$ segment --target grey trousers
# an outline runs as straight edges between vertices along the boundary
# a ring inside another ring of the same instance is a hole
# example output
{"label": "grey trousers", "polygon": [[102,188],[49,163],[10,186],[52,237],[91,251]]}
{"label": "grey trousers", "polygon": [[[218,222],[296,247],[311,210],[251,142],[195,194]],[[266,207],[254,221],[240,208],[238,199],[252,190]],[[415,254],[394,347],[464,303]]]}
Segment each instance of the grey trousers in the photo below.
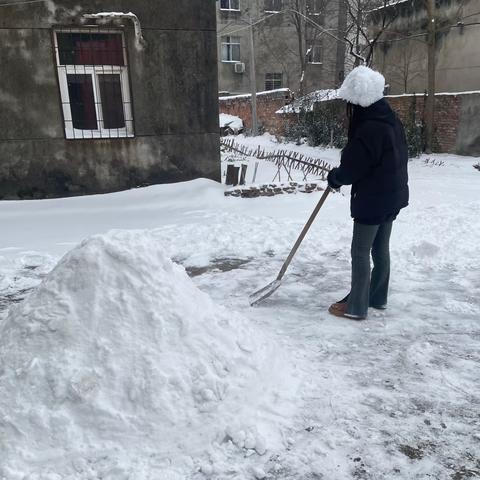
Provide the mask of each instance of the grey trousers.
{"label": "grey trousers", "polygon": [[[388,290],[390,274],[390,261],[389,244],[393,221],[377,225],[367,225],[354,222],[353,236],[351,249],[352,265],[352,274],[351,289],[349,295],[344,299],[347,303],[346,314],[362,317],[367,317],[368,307],[385,308],[387,304]],[[370,255],[372,256],[374,268],[370,271]]]}

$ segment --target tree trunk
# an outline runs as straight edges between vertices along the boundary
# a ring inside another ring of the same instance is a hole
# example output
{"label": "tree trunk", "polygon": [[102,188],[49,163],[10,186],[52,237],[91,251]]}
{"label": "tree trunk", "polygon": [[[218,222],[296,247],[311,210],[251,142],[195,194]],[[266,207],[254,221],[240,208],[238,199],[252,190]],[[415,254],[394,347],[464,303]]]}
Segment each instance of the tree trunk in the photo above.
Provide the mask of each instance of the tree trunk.
{"label": "tree trunk", "polygon": [[[305,84],[306,62],[306,30],[305,19],[300,15],[296,14],[296,19],[295,23],[297,32],[299,53],[300,70],[301,74],[299,84],[299,95],[303,96],[305,92]],[[295,1],[296,11],[303,13],[305,9],[303,7],[305,3],[300,0]]]}
{"label": "tree trunk", "polygon": [[252,24],[252,20],[250,18],[250,56],[251,54],[250,63],[250,75],[251,97],[252,121],[252,136],[257,136],[258,134],[257,104],[257,97],[256,74],[255,57],[254,34],[254,29]]}
{"label": "tree trunk", "polygon": [[435,96],[436,58],[436,20],[435,16],[436,12],[435,0],[425,0],[427,5],[428,23],[427,51],[428,63],[428,78],[426,108],[426,152],[431,154],[434,144],[435,122],[434,118],[435,114]]}

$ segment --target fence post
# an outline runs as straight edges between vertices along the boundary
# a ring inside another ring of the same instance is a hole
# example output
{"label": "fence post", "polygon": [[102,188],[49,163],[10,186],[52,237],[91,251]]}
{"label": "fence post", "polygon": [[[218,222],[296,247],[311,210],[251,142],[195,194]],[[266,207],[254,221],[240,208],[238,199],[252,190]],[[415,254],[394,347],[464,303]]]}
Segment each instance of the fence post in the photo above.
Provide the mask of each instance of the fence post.
{"label": "fence post", "polygon": [[227,165],[226,185],[230,185],[234,186],[238,185],[238,180],[239,172],[240,168],[232,164]]}

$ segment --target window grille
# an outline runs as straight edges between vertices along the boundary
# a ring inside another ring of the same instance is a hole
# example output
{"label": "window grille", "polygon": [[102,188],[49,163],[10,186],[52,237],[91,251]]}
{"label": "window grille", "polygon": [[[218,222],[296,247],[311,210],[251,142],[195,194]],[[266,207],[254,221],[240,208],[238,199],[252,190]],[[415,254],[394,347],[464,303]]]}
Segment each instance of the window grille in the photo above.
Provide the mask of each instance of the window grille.
{"label": "window grille", "polygon": [[278,12],[282,10],[283,6],[283,0],[265,0],[265,3],[264,10],[268,12]]}
{"label": "window grille", "polygon": [[122,32],[117,30],[81,29],[79,30],[59,30],[54,32],[55,51],[66,135],[67,139],[118,138],[134,136],[132,110],[125,40]]}
{"label": "window grille", "polygon": [[240,62],[240,37],[227,36],[222,38],[221,47],[221,58],[223,62]]}
{"label": "window grille", "polygon": [[220,0],[220,9],[223,10],[230,10],[239,11],[240,9],[240,0]]}
{"label": "window grille", "polygon": [[283,74],[281,73],[267,73],[265,77],[265,90],[272,90],[279,89],[283,87]]}

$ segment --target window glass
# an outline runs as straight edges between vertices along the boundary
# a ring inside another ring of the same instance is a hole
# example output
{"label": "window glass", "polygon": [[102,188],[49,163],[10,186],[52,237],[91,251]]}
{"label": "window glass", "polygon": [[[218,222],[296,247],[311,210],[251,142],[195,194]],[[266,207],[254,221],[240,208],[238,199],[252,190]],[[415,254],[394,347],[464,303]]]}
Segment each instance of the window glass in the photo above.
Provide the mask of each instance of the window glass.
{"label": "window glass", "polygon": [[322,49],[320,45],[315,45],[311,47],[311,49],[308,58],[309,63],[322,63]]}
{"label": "window glass", "polygon": [[220,3],[220,8],[226,10],[240,10],[240,0],[221,0]]}
{"label": "window glass", "polygon": [[125,118],[122,99],[121,78],[119,74],[100,74],[98,78],[99,83],[103,117],[103,127],[107,129],[117,129],[125,127]]}
{"label": "window glass", "polygon": [[69,33],[57,33],[59,60],[61,65],[92,65],[125,66],[122,41],[122,34]]}
{"label": "window glass", "polygon": [[283,84],[283,74],[281,73],[267,73],[265,77],[265,90],[271,90],[278,89],[282,88]]}
{"label": "window glass", "polygon": [[265,0],[265,11],[277,12],[282,10],[283,6],[283,0]]}
{"label": "window glass", "polygon": [[73,127],[80,130],[95,130],[98,128],[92,77],[92,75],[76,74],[70,74],[66,76],[70,101],[70,105]]}
{"label": "window glass", "polygon": [[222,38],[221,51],[221,55],[222,61],[233,62],[240,61],[240,37],[232,37],[228,36]]}
{"label": "window glass", "polygon": [[322,0],[308,0],[307,3],[307,12],[310,14],[314,15],[318,15],[321,13],[322,9]]}

